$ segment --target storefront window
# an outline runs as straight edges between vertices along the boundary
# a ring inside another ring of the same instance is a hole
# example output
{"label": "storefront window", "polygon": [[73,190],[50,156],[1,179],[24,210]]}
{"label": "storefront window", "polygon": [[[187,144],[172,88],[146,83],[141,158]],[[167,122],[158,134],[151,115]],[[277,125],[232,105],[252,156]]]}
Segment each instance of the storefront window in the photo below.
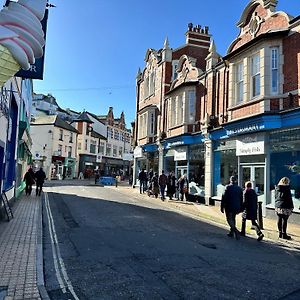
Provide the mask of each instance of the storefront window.
{"label": "storefront window", "polygon": [[188,177],[190,182],[194,182],[198,185],[204,187],[204,183],[205,165],[205,153],[204,144],[199,144],[201,145],[194,145],[190,146],[190,150],[189,171],[189,175]]}
{"label": "storefront window", "polygon": [[228,140],[230,141],[219,142],[215,145],[214,160],[214,194],[219,197],[221,197],[224,191],[226,185],[228,184],[230,176],[234,175],[237,176],[238,172],[238,158],[236,155],[235,145],[235,141]]}
{"label": "storefront window", "polygon": [[291,190],[294,204],[294,211],[300,212],[299,208],[300,204],[300,129],[291,129],[282,131],[275,132],[270,134],[270,148],[271,152],[270,157],[270,181],[271,199],[269,199],[268,203],[270,207],[274,207],[275,203],[275,187],[279,181],[283,177],[288,177],[290,181]]}

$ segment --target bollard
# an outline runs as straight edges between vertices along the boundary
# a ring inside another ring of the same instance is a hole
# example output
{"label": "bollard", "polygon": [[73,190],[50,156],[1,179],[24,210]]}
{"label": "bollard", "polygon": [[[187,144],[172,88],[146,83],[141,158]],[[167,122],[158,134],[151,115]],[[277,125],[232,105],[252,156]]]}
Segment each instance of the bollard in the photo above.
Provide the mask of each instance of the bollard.
{"label": "bollard", "polygon": [[263,223],[262,208],[262,202],[258,202],[258,223],[260,227],[261,230],[263,230]]}

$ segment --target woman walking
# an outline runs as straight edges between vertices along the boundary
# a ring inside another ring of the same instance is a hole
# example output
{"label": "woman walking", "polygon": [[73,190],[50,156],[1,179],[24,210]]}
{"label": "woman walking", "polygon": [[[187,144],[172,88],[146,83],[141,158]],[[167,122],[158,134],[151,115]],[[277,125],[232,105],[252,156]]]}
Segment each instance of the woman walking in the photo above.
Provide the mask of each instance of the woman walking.
{"label": "woman walking", "polygon": [[275,189],[275,211],[278,217],[278,222],[277,222],[279,233],[279,238],[284,238],[282,239],[290,240],[291,238],[292,237],[287,234],[287,222],[289,217],[292,213],[294,207],[290,188],[290,182],[289,178],[285,177],[283,177],[279,182]]}
{"label": "woman walking", "polygon": [[257,240],[260,241],[262,240],[264,236],[258,224],[257,223],[257,204],[258,200],[256,192],[252,188],[252,183],[249,181],[245,183],[245,189],[243,193],[243,205],[244,211],[242,215],[242,222],[241,235],[245,237],[246,230],[245,232],[246,226],[246,220],[251,220],[252,224],[256,231],[257,237],[258,235]]}

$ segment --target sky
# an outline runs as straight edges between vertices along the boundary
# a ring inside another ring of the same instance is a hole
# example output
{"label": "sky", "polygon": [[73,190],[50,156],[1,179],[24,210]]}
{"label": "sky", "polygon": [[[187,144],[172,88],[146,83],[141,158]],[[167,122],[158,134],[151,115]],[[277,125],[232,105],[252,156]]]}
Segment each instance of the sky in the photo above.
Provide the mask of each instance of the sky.
{"label": "sky", "polygon": [[[55,96],[61,108],[70,108],[76,111],[86,110],[96,114],[107,114],[108,108],[112,105],[116,119],[124,111],[128,128],[135,117],[136,98],[135,85],[136,76],[139,66],[142,70],[145,65],[144,57],[148,48],[159,49],[163,47],[164,39],[168,37],[171,48],[177,48],[185,43],[185,35],[188,23],[199,24],[203,26],[208,26],[216,45],[218,54],[225,55],[229,45],[237,36],[239,32],[236,24],[250,0],[219,0],[215,1],[199,0],[186,2],[178,0],[154,0],[150,1],[140,0],[88,0],[84,1],[74,0],[50,0],[56,7],[50,9],[46,45],[44,80],[34,80],[34,89],[36,93],[50,93]],[[277,10],[282,10],[295,17],[300,15],[300,9],[299,0],[279,0]]]}

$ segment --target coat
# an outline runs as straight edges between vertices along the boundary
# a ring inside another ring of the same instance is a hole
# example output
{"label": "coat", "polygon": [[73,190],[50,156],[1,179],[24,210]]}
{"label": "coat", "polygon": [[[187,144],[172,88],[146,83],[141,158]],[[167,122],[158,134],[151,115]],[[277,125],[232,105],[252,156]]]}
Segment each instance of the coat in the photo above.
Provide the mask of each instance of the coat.
{"label": "coat", "polygon": [[233,213],[237,214],[241,212],[242,211],[243,195],[243,190],[236,184],[230,184],[225,187],[225,190],[222,196],[221,205],[221,209],[226,209],[224,210],[228,213]]}
{"label": "coat", "polygon": [[42,170],[40,170],[36,172],[35,175],[36,180],[36,184],[39,185],[43,184],[46,178],[46,175],[44,171]]}
{"label": "coat", "polygon": [[289,209],[293,209],[294,207],[290,189],[290,186],[288,185],[277,185],[275,189],[275,207],[278,208]]}
{"label": "coat", "polygon": [[35,182],[34,177],[35,179],[35,175],[32,169],[30,169],[25,173],[24,178],[24,180],[27,186],[29,185],[33,185]]}
{"label": "coat", "polygon": [[168,181],[168,179],[166,175],[165,174],[161,174],[159,177],[159,186],[166,186]]}
{"label": "coat", "polygon": [[188,193],[189,191],[189,183],[187,179],[188,178],[180,178],[178,182],[179,193],[180,192],[182,194]]}
{"label": "coat", "polygon": [[173,195],[176,191],[176,179],[174,175],[173,176],[169,175],[168,177],[167,190],[168,195]]}
{"label": "coat", "polygon": [[258,198],[256,192],[252,189],[245,189],[243,195],[243,208],[245,212],[245,215],[246,219],[251,220],[257,220],[257,214]]}

